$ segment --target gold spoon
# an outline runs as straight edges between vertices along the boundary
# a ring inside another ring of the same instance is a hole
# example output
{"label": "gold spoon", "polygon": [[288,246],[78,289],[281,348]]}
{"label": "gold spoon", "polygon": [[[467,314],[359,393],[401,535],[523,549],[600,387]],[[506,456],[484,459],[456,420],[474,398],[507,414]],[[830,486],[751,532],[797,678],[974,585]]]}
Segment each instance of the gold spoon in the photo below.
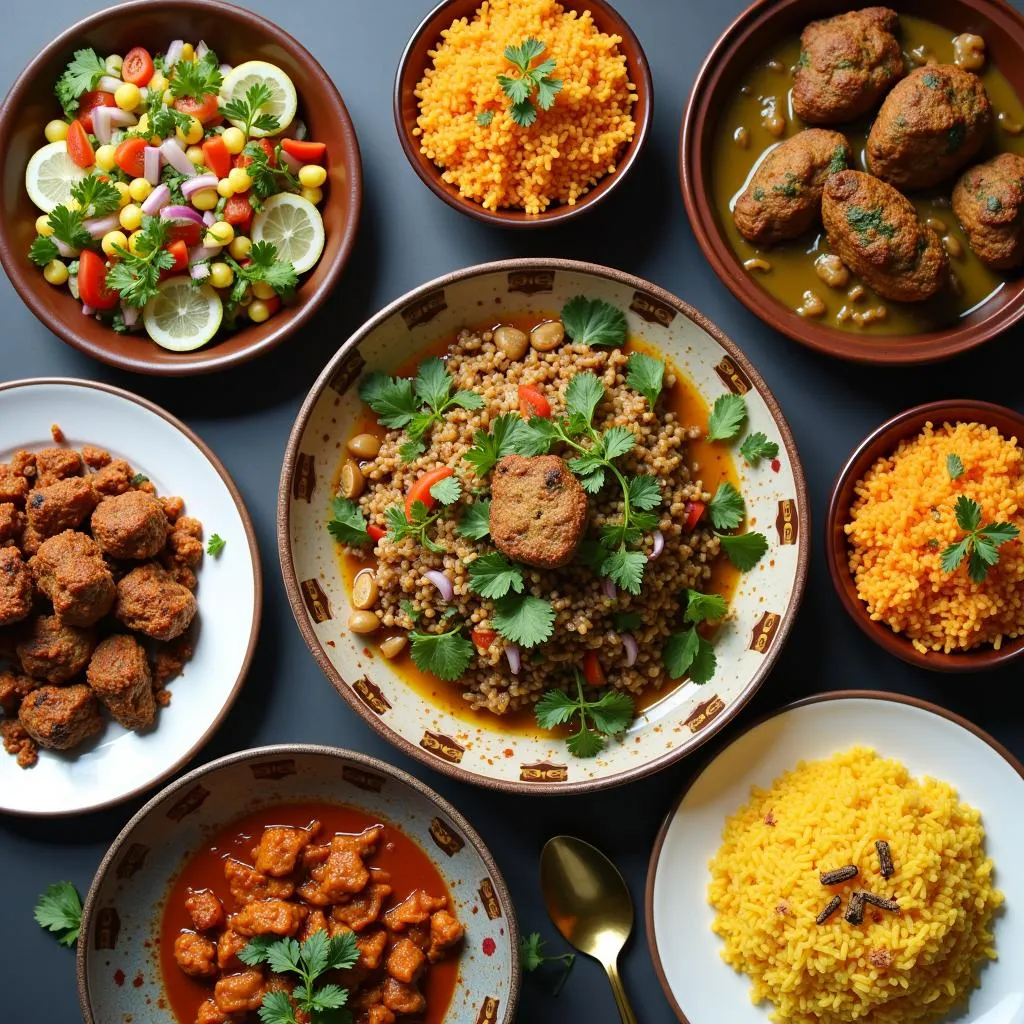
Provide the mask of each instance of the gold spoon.
{"label": "gold spoon", "polygon": [[632,931],[634,914],[631,898],[624,879],[613,863],[595,847],[575,837],[560,835],[549,840],[541,851],[540,874],[542,894],[551,920],[565,940],[581,952],[599,961],[607,973],[622,1024],[637,1024],[637,1019],[629,1003],[618,972],[617,957]]}

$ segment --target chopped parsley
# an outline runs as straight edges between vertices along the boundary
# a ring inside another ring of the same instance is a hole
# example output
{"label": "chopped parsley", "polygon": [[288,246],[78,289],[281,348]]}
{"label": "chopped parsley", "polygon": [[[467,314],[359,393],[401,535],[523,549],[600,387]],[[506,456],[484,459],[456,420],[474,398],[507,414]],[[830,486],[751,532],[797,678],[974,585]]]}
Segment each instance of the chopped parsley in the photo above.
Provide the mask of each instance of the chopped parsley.
{"label": "chopped parsley", "polygon": [[999,561],[999,547],[1019,536],[1019,529],[1009,522],[991,522],[981,527],[982,515],[980,505],[972,499],[960,494],[953,509],[957,524],[967,534],[961,540],[943,550],[941,554],[941,566],[944,572],[953,573],[967,557],[968,574],[973,581],[980,584],[986,579],[989,568]]}
{"label": "chopped parsley", "polygon": [[81,925],[82,907],[79,895],[73,884],[67,881],[61,881],[48,886],[38,900],[34,909],[34,918],[41,927],[54,933],[62,946],[73,946],[78,939]]}
{"label": "chopped parsley", "polygon": [[709,415],[707,441],[720,441],[731,440],[738,435],[747,417],[747,410],[745,398],[741,395],[735,394],[730,392],[720,396],[716,400]]}
{"label": "chopped parsley", "polygon": [[884,221],[882,208],[868,209],[854,205],[847,210],[846,216],[848,225],[861,236],[862,242],[866,240],[866,236],[871,233],[890,239],[896,235],[896,228]]}
{"label": "chopped parsley", "polygon": [[620,735],[627,729],[635,714],[634,703],[627,693],[616,690],[608,690],[596,700],[586,700],[582,678],[578,670],[574,669],[576,692],[575,697],[559,689],[548,690],[535,706],[535,714],[538,725],[544,729],[552,729],[578,718],[579,729],[567,738],[567,748],[574,756],[585,758],[596,756],[605,747],[608,736]]}
{"label": "chopped parsley", "polygon": [[833,151],[828,165],[827,172],[829,175],[836,174],[848,168],[848,161],[846,148],[842,145],[837,145]]}
{"label": "chopped parsley", "polygon": [[510,115],[513,121],[521,127],[530,127],[537,119],[537,107],[545,111],[550,109],[563,85],[562,80],[551,77],[555,67],[555,61],[550,57],[531,68],[532,61],[541,55],[547,47],[543,42],[531,37],[518,46],[506,46],[503,57],[519,72],[514,76],[499,74],[497,80],[503,91],[511,102]]}
{"label": "chopped parsley", "polygon": [[494,116],[494,110],[487,110],[485,111],[479,111],[475,116],[476,123],[482,127],[490,126]]}
{"label": "chopped parsley", "polygon": [[640,352],[634,352],[628,358],[626,384],[644,396],[647,400],[649,407],[653,411],[663,387],[665,366],[664,362]]}
{"label": "chopped parsley", "polygon": [[761,459],[773,459],[777,457],[779,452],[779,446],[775,441],[770,441],[763,432],[757,432],[749,435],[740,445],[739,452],[747,463],[752,466],[756,466]]}
{"label": "chopped parsley", "polygon": [[400,609],[404,612],[411,622],[416,622],[420,616],[421,612],[417,609],[412,601],[407,599],[404,599],[399,602]]}
{"label": "chopped parsley", "polygon": [[423,671],[428,672],[445,681],[452,681],[460,677],[465,671],[475,651],[473,644],[462,633],[462,624],[445,633],[421,633],[414,630],[409,633],[411,644],[410,652],[414,663]]}
{"label": "chopped parsley", "polygon": [[192,61],[178,61],[175,65],[169,81],[169,88],[174,98],[187,97],[200,101],[207,95],[219,94],[223,81],[218,58],[212,50],[208,50],[203,56]]}
{"label": "chopped parsley", "polygon": [[627,323],[625,315],[616,307],[599,299],[590,299],[582,295],[578,295],[566,302],[561,311],[560,318],[567,334],[574,342],[595,347],[619,347],[625,344],[627,339]]}

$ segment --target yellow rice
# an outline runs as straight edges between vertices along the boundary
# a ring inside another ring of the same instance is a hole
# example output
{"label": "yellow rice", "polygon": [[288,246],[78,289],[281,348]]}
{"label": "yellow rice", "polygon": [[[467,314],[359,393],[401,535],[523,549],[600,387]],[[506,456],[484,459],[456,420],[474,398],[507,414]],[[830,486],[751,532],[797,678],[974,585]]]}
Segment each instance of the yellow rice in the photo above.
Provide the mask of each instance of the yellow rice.
{"label": "yellow rice", "polygon": [[[433,62],[414,91],[421,108],[414,133],[420,137],[422,152],[443,169],[443,180],[458,187],[461,194],[488,209],[517,208],[536,214],[556,202],[572,205],[606,174],[614,173],[618,151],[633,137],[636,128],[631,112],[636,99],[635,86],[629,82],[625,58],[617,49],[622,37],[598,32],[589,12],[567,11],[553,0],[485,0],[472,20],[458,19],[442,33],[443,41],[430,55]],[[502,53],[507,45],[519,45],[532,36],[548,47],[538,60],[553,58],[557,64],[552,75],[564,84],[548,111],[538,109],[537,121],[527,129],[517,125],[508,113],[510,102],[497,81],[498,74],[516,74]],[[478,124],[477,113],[493,113],[490,125]]]}
{"label": "yellow rice", "polygon": [[[968,996],[983,962],[995,958],[991,925],[1003,895],[992,888],[992,862],[985,857],[979,811],[960,803],[952,786],[931,779],[915,780],[900,762],[881,758],[869,749],[857,747],[824,761],[802,762],[766,790],[753,789],[750,801],[726,822],[721,846],[711,863],[710,902],[717,912],[713,930],[724,938],[723,959],[752,979],[751,1001],[774,1003],[772,1020],[797,1024],[842,1024],[863,1019],[873,1024],[913,1024],[936,1021]],[[899,914],[866,905],[862,925],[849,924],[843,917],[850,892],[860,888],[899,901]],[[819,873],[853,863],[860,876],[832,888],[820,885]],[[883,880],[874,842],[880,839],[889,843],[896,873]],[[820,926],[814,921],[833,895],[842,895],[843,907]]]}
{"label": "yellow rice", "polygon": [[[1015,438],[1006,441],[996,429],[975,423],[944,424],[936,429],[930,422],[916,438],[901,442],[894,455],[879,459],[856,486],[855,497],[845,529],[850,547],[849,564],[859,595],[873,618],[906,635],[918,650],[952,652],[991,642],[997,649],[1004,638],[1014,638],[1024,633],[1024,547],[1018,539],[999,548],[999,560],[982,583],[974,583],[967,573],[967,559],[951,574],[941,570],[941,551],[964,537],[953,512],[957,497],[962,494],[980,504],[983,524],[1003,520],[1024,528],[1024,481],[1021,450]],[[965,468],[964,475],[953,481],[945,465],[949,454],[958,454]]]}

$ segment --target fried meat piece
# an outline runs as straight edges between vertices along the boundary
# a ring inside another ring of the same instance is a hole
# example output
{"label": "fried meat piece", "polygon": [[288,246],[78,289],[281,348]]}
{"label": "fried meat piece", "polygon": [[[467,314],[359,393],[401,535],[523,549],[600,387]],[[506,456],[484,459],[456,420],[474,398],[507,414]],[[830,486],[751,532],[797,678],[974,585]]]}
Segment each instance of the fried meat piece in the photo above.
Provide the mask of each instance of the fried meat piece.
{"label": "fried meat piece", "polygon": [[131,488],[134,474],[132,468],[125,460],[116,459],[106,464],[90,477],[90,482],[94,491],[98,497],[118,495],[128,492]]}
{"label": "fried meat piece", "polygon": [[73,530],[80,526],[95,507],[96,497],[89,482],[81,477],[68,477],[43,486],[38,486],[29,492],[26,502],[26,511],[29,525],[43,537],[49,537],[66,530]]}
{"label": "fried meat piece", "polygon": [[[331,837],[330,852],[326,860],[312,869],[310,873],[321,898],[328,903],[336,903],[355,893],[361,892],[370,881],[370,874],[362,858],[374,852],[383,830],[383,826],[375,825],[356,835],[339,834]],[[317,900],[309,900],[318,905],[326,905]],[[308,887],[303,886],[301,890],[305,896]]]}
{"label": "fried meat piece", "polygon": [[19,713],[19,721],[31,738],[40,746],[48,749],[69,750],[101,730],[103,723],[98,704],[89,687],[81,684],[66,686],[43,686],[30,693],[22,703]]}
{"label": "fried meat piece", "polygon": [[32,610],[34,590],[32,576],[29,566],[25,564],[18,548],[7,546],[0,548],[0,626],[7,626],[24,620]]}
{"label": "fried meat piece", "polygon": [[84,471],[84,463],[81,454],[73,449],[62,447],[50,447],[35,453],[35,465],[37,481],[36,487],[43,487],[61,480],[82,475]]}
{"label": "fried meat piece", "polygon": [[0,723],[0,737],[4,751],[16,757],[16,762],[19,767],[26,768],[34,766],[38,760],[38,746],[18,720],[7,720]]}
{"label": "fried meat piece", "polygon": [[101,642],[94,651],[86,670],[87,681],[114,719],[127,729],[139,731],[149,728],[155,722],[156,712],[152,679],[145,651],[135,638],[127,635],[112,635]]}
{"label": "fried meat piece", "polygon": [[189,914],[197,931],[207,931],[219,927],[224,923],[225,917],[222,903],[213,891],[208,889],[194,890],[190,889],[184,903],[186,910]]}
{"label": "fried meat piece", "polygon": [[262,971],[251,969],[238,974],[221,977],[214,985],[214,999],[219,1009],[226,1013],[244,1013],[259,1010],[265,992]]}
{"label": "fried meat piece", "polygon": [[45,540],[29,563],[38,590],[51,601],[56,614],[63,623],[76,626],[92,626],[108,613],[113,604],[116,592],[113,576],[96,543],[88,535],[71,530],[67,530]]}
{"label": "fried meat piece", "polygon": [[104,498],[92,513],[91,526],[93,537],[101,549],[112,558],[137,561],[151,558],[161,551],[167,540],[169,527],[162,503],[156,497],[143,491],[131,490],[123,494]]}
{"label": "fried meat piece", "polygon": [[0,545],[16,539],[24,528],[24,516],[12,502],[2,502],[0,506]]}
{"label": "fried meat piece", "polygon": [[159,640],[167,641],[179,636],[187,629],[196,613],[196,599],[188,589],[175,582],[164,569],[154,563],[148,563],[131,571],[118,582],[115,615],[125,626]]}
{"label": "fried meat piece", "polygon": [[253,901],[268,899],[289,899],[295,891],[295,885],[289,880],[268,878],[250,866],[233,858],[229,858],[224,861],[224,873],[236,906],[241,907]]}
{"label": "fried meat piece", "polygon": [[250,937],[258,935],[271,934],[291,937],[297,932],[305,915],[305,909],[299,904],[277,899],[269,899],[249,902],[239,911],[229,917],[229,928],[240,935]]}
{"label": "fried meat piece", "polygon": [[999,270],[1008,270],[1020,266],[1024,259],[1024,157],[1011,153],[1001,153],[992,159],[967,170],[957,182],[952,195],[952,207],[976,256],[990,267]]}
{"label": "fried meat piece", "polygon": [[218,972],[216,961],[216,946],[209,938],[190,931],[182,931],[175,939],[173,952],[176,963],[183,972],[191,977],[202,978],[215,977]]}
{"label": "fried meat piece", "polygon": [[353,896],[346,902],[333,906],[332,919],[345,925],[357,933],[362,931],[378,920],[385,901],[392,894],[392,887],[385,882],[372,881],[359,893]]}
{"label": "fried meat piece", "polygon": [[387,957],[385,969],[389,976],[405,984],[413,984],[421,973],[427,961],[423,952],[407,938],[400,938],[392,947]]}
{"label": "fried meat piece", "polygon": [[30,483],[28,479],[16,471],[10,464],[0,462],[0,502],[7,504],[12,504],[19,509],[23,509],[30,489]]}
{"label": "fried meat piece", "polygon": [[22,639],[16,646],[16,652],[24,672],[28,675],[52,684],[65,683],[81,672],[86,666],[96,646],[96,637],[92,630],[68,625],[61,622],[57,616],[43,615],[31,620]]}
{"label": "fried meat piece", "polygon": [[9,716],[15,716],[23,700],[31,691],[39,687],[40,683],[26,675],[16,673],[8,669],[0,669],[0,711]]}
{"label": "fried meat piece", "polygon": [[404,983],[389,976],[384,982],[382,990],[382,1001],[384,1006],[398,1015],[411,1015],[422,1014],[426,1008],[426,1001],[425,997],[416,986]]}
{"label": "fried meat piece", "polygon": [[416,889],[400,903],[388,910],[384,916],[386,926],[393,932],[402,932],[409,926],[427,923],[432,913],[447,908],[447,897],[434,897],[422,889]]}
{"label": "fried meat piece", "polygon": [[462,940],[464,933],[464,928],[458,920],[447,910],[441,909],[432,914],[430,921],[430,945],[426,956],[432,963],[444,958],[448,951]]}
{"label": "fried meat piece", "polygon": [[260,872],[271,877],[284,877],[294,871],[301,853],[310,843],[320,829],[320,822],[314,822],[307,828],[298,828],[290,826],[272,826],[265,829],[254,852],[255,868]]}

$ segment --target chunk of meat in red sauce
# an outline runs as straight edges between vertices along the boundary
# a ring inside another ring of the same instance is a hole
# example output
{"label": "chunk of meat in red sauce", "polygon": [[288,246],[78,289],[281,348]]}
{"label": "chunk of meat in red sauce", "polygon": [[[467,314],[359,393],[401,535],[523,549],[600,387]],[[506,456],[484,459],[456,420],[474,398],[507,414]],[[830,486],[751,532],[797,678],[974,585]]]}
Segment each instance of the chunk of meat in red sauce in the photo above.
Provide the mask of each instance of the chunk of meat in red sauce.
{"label": "chunk of meat in red sauce", "polygon": [[356,944],[359,954],[357,961],[352,967],[337,971],[335,978],[336,983],[352,992],[360,988],[370,974],[380,968],[389,940],[389,935],[383,928],[356,938]]}
{"label": "chunk of meat in red sauce", "polygon": [[300,942],[304,941],[317,931],[325,931],[329,928],[324,911],[317,909],[308,912],[297,937]]}
{"label": "chunk of meat in red sauce", "polygon": [[223,906],[219,898],[210,890],[190,890],[184,902],[185,908],[192,920],[197,931],[205,931],[219,927],[224,923],[224,913]]}
{"label": "chunk of meat in red sauce", "polygon": [[239,1019],[234,1015],[230,1015],[223,1012],[217,1005],[213,998],[207,998],[200,1006],[197,1013],[196,1024],[230,1024]]}
{"label": "chunk of meat in red sauce", "polygon": [[265,829],[253,854],[257,871],[272,877],[283,877],[290,874],[294,871],[300,854],[310,843],[320,829],[320,822],[314,821],[307,829],[284,826],[276,826]]}
{"label": "chunk of meat in red sauce", "polygon": [[426,958],[422,950],[407,938],[401,938],[392,947],[388,955],[385,968],[389,976],[405,984],[413,984],[421,973],[426,963]]}
{"label": "chunk of meat in red sauce", "polygon": [[360,932],[378,920],[385,900],[392,894],[392,887],[385,883],[371,882],[362,892],[354,896],[347,902],[334,907],[332,913],[333,920],[346,924],[355,932]]}
{"label": "chunk of meat in red sauce", "polygon": [[243,972],[222,977],[216,982],[214,989],[214,999],[219,1009],[226,1013],[238,1013],[258,1010],[261,1004],[265,991],[262,971],[251,969]]}
{"label": "chunk of meat in red sauce", "polygon": [[444,958],[449,950],[462,940],[464,933],[464,927],[453,915],[446,910],[442,909],[434,913],[430,920],[430,944],[427,954],[428,959],[432,962],[436,962]]}
{"label": "chunk of meat in red sauce", "polygon": [[389,976],[384,982],[382,990],[382,1001],[385,1007],[391,1010],[397,1015],[414,1015],[423,1013],[426,1008],[426,1000],[424,996],[415,985],[406,984]]}
{"label": "chunk of meat in red sauce", "polygon": [[270,934],[292,937],[299,929],[306,910],[298,904],[277,899],[250,901],[239,911],[229,917],[229,926],[237,933],[244,936],[252,936]]}
{"label": "chunk of meat in red sauce", "polygon": [[331,840],[329,856],[326,861],[312,869],[311,874],[313,880],[318,884],[321,896],[331,903],[336,903],[349,894],[361,892],[370,881],[370,873],[363,861],[363,857],[373,853],[384,827],[376,824],[357,835],[335,835]]}
{"label": "chunk of meat in red sauce", "polygon": [[313,844],[306,847],[302,853],[302,863],[304,868],[309,869],[325,862],[328,858],[330,854],[331,848],[329,843]]}
{"label": "chunk of meat in red sauce", "polygon": [[407,926],[426,923],[432,912],[447,908],[447,898],[432,896],[424,890],[416,889],[407,898],[386,912],[384,916],[385,923],[390,930],[397,932],[404,931]]}
{"label": "chunk of meat in red sauce", "polygon": [[388,1008],[382,1004],[378,1004],[369,1008],[366,1012],[365,1017],[360,1019],[359,1024],[391,1024],[395,1024],[397,1019],[394,1013]]}
{"label": "chunk of meat in red sauce", "polygon": [[240,907],[255,900],[271,899],[289,899],[295,891],[295,886],[291,881],[269,878],[257,871],[253,867],[233,858],[228,858],[224,863],[224,873],[236,905]]}
{"label": "chunk of meat in red sauce", "polygon": [[216,947],[209,938],[190,931],[183,931],[176,938],[174,944],[174,957],[181,970],[186,974],[193,977],[214,977],[218,971],[216,960]]}
{"label": "chunk of meat in red sauce", "polygon": [[244,966],[237,955],[248,943],[248,939],[236,933],[229,928],[222,933],[217,940],[217,959],[218,967],[222,970],[235,970],[240,969]]}

